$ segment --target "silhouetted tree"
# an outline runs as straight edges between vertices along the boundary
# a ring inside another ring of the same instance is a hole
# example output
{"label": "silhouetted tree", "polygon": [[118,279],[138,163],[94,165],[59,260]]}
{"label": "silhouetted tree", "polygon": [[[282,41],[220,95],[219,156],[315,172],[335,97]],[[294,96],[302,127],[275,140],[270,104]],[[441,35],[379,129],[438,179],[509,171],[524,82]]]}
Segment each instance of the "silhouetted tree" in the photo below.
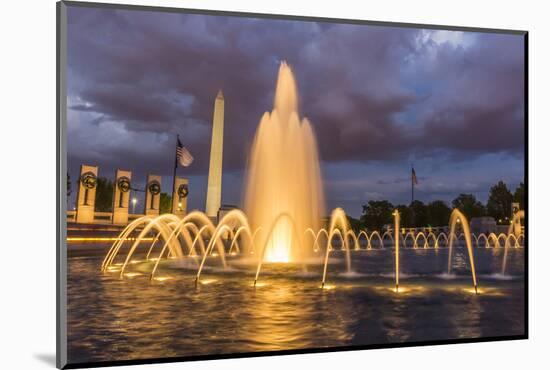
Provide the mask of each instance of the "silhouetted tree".
{"label": "silhouetted tree", "polygon": [[67,171],[67,197],[70,197],[71,193],[72,195],[71,180],[70,175]]}
{"label": "silhouetted tree", "polygon": [[524,209],[525,201],[525,193],[524,184],[525,183],[521,182],[514,192],[513,199],[514,202],[518,202],[520,205],[520,209]]}
{"label": "silhouetted tree", "polygon": [[70,174],[67,171],[67,200],[66,198],[67,205],[67,209],[69,209],[69,200],[72,193]]}
{"label": "silhouetted tree", "polygon": [[489,198],[487,204],[487,214],[495,219],[499,223],[506,224],[511,214],[511,205],[513,198],[513,196],[503,181],[499,181],[496,185],[491,188],[489,194]]}
{"label": "silhouetted tree", "polygon": [[356,231],[354,232],[359,232],[360,230],[365,228],[365,227],[361,221],[362,220],[358,219],[352,217],[348,215],[347,217],[348,219],[349,224],[352,230]]}
{"label": "silhouetted tree", "polygon": [[96,193],[95,206],[95,211],[102,212],[112,212],[113,200],[113,182],[105,177],[97,177]]}
{"label": "silhouetted tree", "polygon": [[443,226],[448,224],[451,212],[450,208],[445,201],[437,200],[432,202],[427,205],[428,221],[429,226]]}
{"label": "silhouetted tree", "polygon": [[411,208],[406,205],[399,205],[395,208],[399,211],[400,215],[400,227],[405,228],[413,227],[413,217]]}
{"label": "silhouetted tree", "polygon": [[458,208],[469,220],[474,217],[480,217],[485,215],[485,209],[482,203],[478,201],[474,195],[470,194],[461,194],[452,201],[453,208]]}
{"label": "silhouetted tree", "polygon": [[384,225],[393,223],[393,218],[392,213],[394,208],[392,204],[386,200],[380,201],[369,201],[367,205],[363,205],[363,212],[361,218],[362,223],[364,224],[366,228],[373,230],[381,230]]}
{"label": "silhouetted tree", "polygon": [[427,226],[428,222],[428,218],[427,209],[426,205],[421,201],[415,199],[409,206],[412,212],[413,223],[413,227],[420,227]]}
{"label": "silhouetted tree", "polygon": [[171,203],[172,197],[166,193],[164,193],[164,192],[160,194],[160,203],[159,208],[160,214],[169,213],[173,210],[171,210],[172,205]]}

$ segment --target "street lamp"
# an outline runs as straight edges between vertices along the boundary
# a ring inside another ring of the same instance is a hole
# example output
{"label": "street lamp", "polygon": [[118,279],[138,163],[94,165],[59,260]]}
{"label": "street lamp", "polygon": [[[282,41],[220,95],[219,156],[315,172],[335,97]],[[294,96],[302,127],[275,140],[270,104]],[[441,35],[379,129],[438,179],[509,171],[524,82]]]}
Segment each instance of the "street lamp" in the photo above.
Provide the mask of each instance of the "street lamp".
{"label": "street lamp", "polygon": [[132,198],[132,213],[135,214],[135,207],[137,203],[137,198]]}

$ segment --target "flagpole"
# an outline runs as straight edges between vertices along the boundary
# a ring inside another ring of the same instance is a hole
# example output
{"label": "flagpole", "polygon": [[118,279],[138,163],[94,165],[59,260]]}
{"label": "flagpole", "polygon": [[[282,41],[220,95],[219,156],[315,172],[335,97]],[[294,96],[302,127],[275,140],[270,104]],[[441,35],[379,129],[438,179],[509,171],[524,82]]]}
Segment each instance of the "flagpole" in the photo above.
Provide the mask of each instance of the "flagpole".
{"label": "flagpole", "polygon": [[414,168],[412,164],[411,167],[411,206],[412,214],[411,212],[412,218],[412,224],[411,226],[415,228],[414,230],[416,231],[415,217],[414,208],[412,208],[412,205],[414,201],[414,176],[415,178]]}
{"label": "flagpole", "polygon": [[414,203],[414,179],[413,172],[414,168],[412,166],[411,168],[411,205],[413,201]]}
{"label": "flagpole", "polygon": [[171,213],[174,207],[175,198],[176,188],[175,190],[176,182],[176,173],[178,161],[177,150],[177,146],[179,139],[179,133],[177,136],[176,149],[174,153],[175,157],[174,167],[173,172],[173,182],[172,191],[173,189],[172,196],[172,206],[170,211]]}

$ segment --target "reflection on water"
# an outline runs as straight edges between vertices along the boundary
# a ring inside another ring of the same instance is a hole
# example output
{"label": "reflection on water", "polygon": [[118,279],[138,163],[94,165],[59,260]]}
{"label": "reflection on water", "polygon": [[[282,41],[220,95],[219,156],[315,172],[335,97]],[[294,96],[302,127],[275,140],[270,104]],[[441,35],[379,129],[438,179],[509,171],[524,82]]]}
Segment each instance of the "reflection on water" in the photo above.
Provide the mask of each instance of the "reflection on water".
{"label": "reflection on water", "polygon": [[150,282],[148,276],[152,263],[135,263],[128,271],[129,277],[119,281],[117,272],[100,273],[101,255],[69,258],[68,299],[68,341],[70,363],[97,361],[167,357],[389,343],[524,334],[523,249],[510,249],[509,254],[509,278],[502,278],[497,275],[502,259],[502,250],[476,248],[475,252],[481,295],[472,294],[465,250],[459,248],[453,258],[453,276],[444,276],[448,255],[446,250],[401,250],[402,277],[399,294],[393,290],[393,251],[389,249],[354,252],[352,259],[353,274],[345,274],[344,258],[335,253],[328,289],[320,289],[321,266],[310,266],[305,274],[300,268],[286,265],[267,265],[260,285],[253,287],[253,270],[228,260],[232,271],[223,273],[215,268],[205,272],[204,280],[197,287],[194,283],[195,270],[182,268],[177,261],[165,262],[155,280]]}

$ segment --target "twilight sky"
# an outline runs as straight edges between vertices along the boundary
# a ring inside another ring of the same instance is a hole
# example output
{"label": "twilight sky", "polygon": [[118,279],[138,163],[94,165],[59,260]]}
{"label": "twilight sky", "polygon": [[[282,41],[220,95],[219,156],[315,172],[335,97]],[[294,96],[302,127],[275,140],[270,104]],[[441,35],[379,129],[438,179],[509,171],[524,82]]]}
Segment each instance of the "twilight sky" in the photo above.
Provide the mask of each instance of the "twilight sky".
{"label": "twilight sky", "polygon": [[191,167],[177,171],[190,179],[189,209],[204,209],[214,99],[218,90],[223,89],[225,100],[225,123],[222,203],[241,205],[245,162],[256,127],[263,112],[271,110],[278,65],[281,60],[288,61],[296,75],[300,96],[300,115],[310,118],[317,136],[328,209],[340,206],[353,216],[360,215],[361,205],[370,200],[387,199],[395,204],[410,202],[410,167],[413,162],[419,181],[414,197],[426,202],[437,199],[450,201],[460,193],[471,193],[486,202],[490,186],[502,178],[513,190],[524,177],[524,81],[523,36],[389,27],[146,12],[142,11],[68,7],[68,163],[73,185],[78,177],[80,164],[99,165],[99,176],[114,177],[115,168],[132,170],[134,186],[144,187],[146,173],[163,174],[164,192],[170,188],[176,133],[196,158]]}

